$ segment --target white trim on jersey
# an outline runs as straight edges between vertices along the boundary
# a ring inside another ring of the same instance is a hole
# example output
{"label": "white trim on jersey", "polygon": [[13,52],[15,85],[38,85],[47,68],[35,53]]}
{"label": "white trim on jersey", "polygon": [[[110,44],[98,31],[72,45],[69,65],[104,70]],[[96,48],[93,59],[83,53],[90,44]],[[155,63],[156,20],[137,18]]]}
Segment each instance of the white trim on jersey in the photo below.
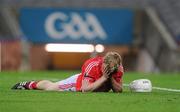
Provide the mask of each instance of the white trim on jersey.
{"label": "white trim on jersey", "polygon": [[85,74],[86,72],[88,74],[93,67],[98,65],[98,62],[92,62],[89,64],[88,65],[85,70]]}

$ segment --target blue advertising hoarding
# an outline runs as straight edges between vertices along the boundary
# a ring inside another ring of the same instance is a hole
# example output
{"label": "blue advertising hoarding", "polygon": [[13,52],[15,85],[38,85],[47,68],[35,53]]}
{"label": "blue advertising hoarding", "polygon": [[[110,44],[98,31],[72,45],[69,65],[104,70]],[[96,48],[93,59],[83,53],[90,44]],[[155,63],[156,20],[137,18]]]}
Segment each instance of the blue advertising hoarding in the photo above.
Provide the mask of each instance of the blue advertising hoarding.
{"label": "blue advertising hoarding", "polygon": [[110,44],[130,44],[132,43],[133,35],[133,28],[134,14],[132,10],[126,9],[86,9],[60,8],[22,8],[20,12],[20,25],[23,32],[26,38],[30,41],[34,43],[77,43]]}

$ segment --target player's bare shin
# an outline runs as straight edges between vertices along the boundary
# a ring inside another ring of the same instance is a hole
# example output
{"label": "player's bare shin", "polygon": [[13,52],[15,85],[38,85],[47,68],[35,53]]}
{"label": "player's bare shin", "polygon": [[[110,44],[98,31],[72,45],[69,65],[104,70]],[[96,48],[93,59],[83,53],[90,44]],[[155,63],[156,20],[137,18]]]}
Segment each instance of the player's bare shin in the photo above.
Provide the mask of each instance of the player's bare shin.
{"label": "player's bare shin", "polygon": [[48,80],[41,80],[43,81],[39,81],[37,84],[37,89],[43,90],[54,91],[58,91],[59,90],[58,86],[59,85]]}

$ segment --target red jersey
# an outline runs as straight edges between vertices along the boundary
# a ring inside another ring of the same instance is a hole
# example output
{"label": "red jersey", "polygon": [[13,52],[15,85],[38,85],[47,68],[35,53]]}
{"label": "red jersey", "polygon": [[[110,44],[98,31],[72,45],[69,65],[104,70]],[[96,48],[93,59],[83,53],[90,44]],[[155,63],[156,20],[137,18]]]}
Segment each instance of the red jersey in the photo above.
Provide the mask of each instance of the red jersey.
{"label": "red jersey", "polygon": [[[78,76],[76,84],[76,91],[81,91],[82,82],[83,80],[87,80],[90,83],[92,83],[99,79],[103,74],[102,71],[103,57],[94,57],[96,58],[91,58],[87,60],[84,64],[81,69],[82,69],[81,74]],[[118,82],[120,82],[122,78],[124,72],[123,70],[123,66],[121,66],[123,65],[119,66],[118,72],[115,73],[111,76]]]}

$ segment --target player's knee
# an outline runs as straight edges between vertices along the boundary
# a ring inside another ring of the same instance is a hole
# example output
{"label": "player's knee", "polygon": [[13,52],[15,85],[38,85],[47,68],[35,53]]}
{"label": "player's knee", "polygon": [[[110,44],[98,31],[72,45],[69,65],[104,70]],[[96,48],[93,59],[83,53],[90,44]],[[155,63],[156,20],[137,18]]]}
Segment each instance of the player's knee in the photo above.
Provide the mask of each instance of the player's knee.
{"label": "player's knee", "polygon": [[42,80],[42,81],[38,83],[45,86],[48,86],[52,84],[52,82],[48,80]]}

